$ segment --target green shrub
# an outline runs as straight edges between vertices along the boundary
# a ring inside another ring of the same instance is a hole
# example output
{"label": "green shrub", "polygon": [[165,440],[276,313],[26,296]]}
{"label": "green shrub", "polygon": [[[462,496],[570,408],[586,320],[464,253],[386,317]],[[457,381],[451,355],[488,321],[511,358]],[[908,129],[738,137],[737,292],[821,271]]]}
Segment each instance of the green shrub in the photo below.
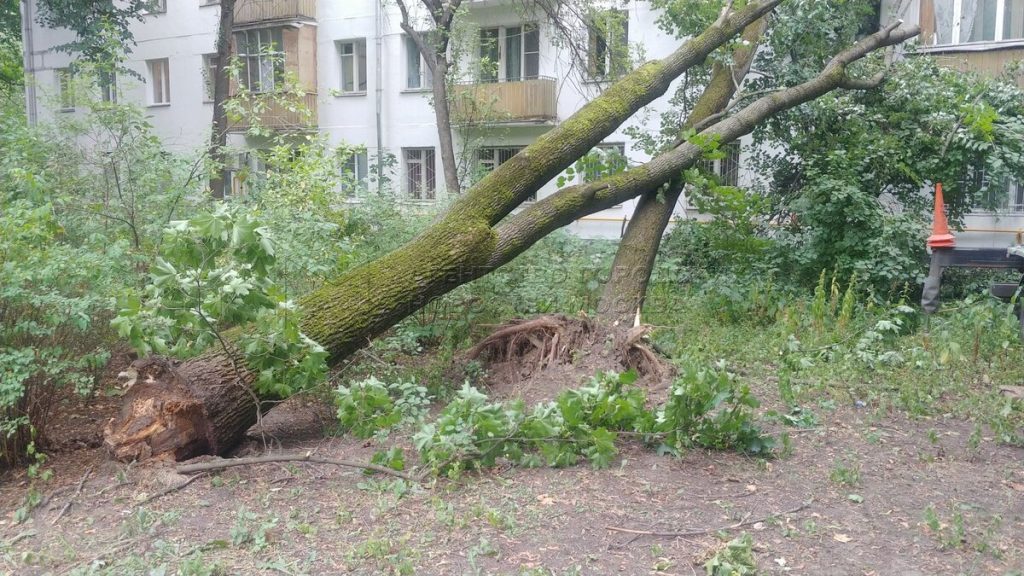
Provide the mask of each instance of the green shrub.
{"label": "green shrub", "polygon": [[632,385],[636,377],[633,373],[620,374],[600,374],[580,389],[563,392],[556,401],[538,405],[529,413],[521,401],[491,403],[485,395],[466,383],[434,422],[425,424],[415,436],[414,441],[424,464],[439,472],[456,473],[462,469],[493,466],[500,457],[524,466],[570,466],[584,457],[596,468],[606,468],[617,452],[615,431],[651,430],[654,415],[644,409],[645,396],[642,390]]}
{"label": "green shrub", "polygon": [[710,311],[721,321],[736,324],[749,324],[757,326],[764,326],[773,323],[790,302],[788,295],[776,284],[772,276],[737,276],[730,274],[723,274],[714,277],[703,284],[701,290],[703,298]]}
{"label": "green shrub", "polygon": [[671,388],[669,399],[664,407],[658,411],[655,430],[664,434],[661,449],[676,453],[683,449],[694,447],[737,450],[754,454],[768,453],[774,448],[774,440],[764,435],[754,424],[752,410],[759,406],[759,402],[751,393],[747,385],[739,383],[734,375],[719,367],[689,365],[684,367]]}
{"label": "green shrub", "polygon": [[111,315],[111,286],[106,271],[112,258],[117,258],[116,246],[109,253],[66,244],[50,204],[37,205],[7,196],[0,214],[0,342],[0,464],[11,464],[21,458],[35,431],[43,432],[57,403],[70,392],[90,393],[95,378],[109,357],[104,320]]}
{"label": "green shrub", "polygon": [[346,386],[339,386],[336,391],[337,416],[342,431],[351,433],[360,438],[369,438],[376,435],[385,434],[392,428],[403,422],[418,422],[425,416],[430,399],[427,389],[414,382],[400,381],[388,384],[371,377]]}
{"label": "green shrub", "polygon": [[82,99],[83,114],[58,116],[51,124],[27,125],[22,104],[0,101],[0,241],[0,465],[17,459],[34,433],[43,436],[37,446],[45,449],[46,424],[57,404],[73,392],[88,393],[108,357],[113,334],[106,324],[114,312],[114,295],[138,286],[161,235],[159,231],[178,209],[188,210],[197,187],[186,159],[167,154],[137,107],[92,102]]}

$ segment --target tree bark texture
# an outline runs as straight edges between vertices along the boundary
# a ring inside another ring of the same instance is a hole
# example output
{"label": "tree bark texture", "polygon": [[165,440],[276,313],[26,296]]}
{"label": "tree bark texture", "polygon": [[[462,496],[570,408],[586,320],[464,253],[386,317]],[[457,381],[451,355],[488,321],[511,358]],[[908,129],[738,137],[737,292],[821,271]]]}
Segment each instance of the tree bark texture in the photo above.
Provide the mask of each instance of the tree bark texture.
{"label": "tree bark texture", "polygon": [[[684,187],[684,183],[678,176],[667,185],[651,190],[641,196],[618,247],[609,278],[604,288],[598,307],[598,318],[609,323],[632,321],[642,307],[661,241]],[[713,63],[712,77],[681,127],[681,132],[685,132],[725,110],[749,71],[760,39],[766,28],[766,18],[762,18],[746,27],[742,35],[743,43],[733,52],[733,65],[726,66],[719,62]]]}
{"label": "tree bark texture", "polygon": [[440,152],[447,194],[457,194],[461,192],[461,186],[458,175],[458,167],[454,149],[454,143],[451,123],[447,81],[448,67],[447,58],[440,54],[436,60],[436,65],[432,71],[433,79],[433,85],[432,89]]}
{"label": "tree bark texture", "polygon": [[216,43],[216,58],[214,76],[211,80],[214,84],[213,109],[209,155],[212,167],[209,184],[211,195],[215,198],[223,198],[227,170],[225,148],[226,150],[228,124],[225,104],[229,95],[230,85],[226,70],[227,65],[231,57],[231,36],[234,19],[234,8],[237,0],[221,0],[219,21]]}
{"label": "tree bark texture", "polygon": [[257,412],[251,385],[253,376],[243,369],[236,370],[236,363],[226,355],[210,354],[180,364],[157,357],[143,358],[132,364],[134,380],[125,395],[120,413],[108,422],[104,430],[104,443],[108,450],[119,460],[143,460],[155,457],[181,460],[204,454],[219,454],[233,447],[243,438],[246,431],[256,420]]}

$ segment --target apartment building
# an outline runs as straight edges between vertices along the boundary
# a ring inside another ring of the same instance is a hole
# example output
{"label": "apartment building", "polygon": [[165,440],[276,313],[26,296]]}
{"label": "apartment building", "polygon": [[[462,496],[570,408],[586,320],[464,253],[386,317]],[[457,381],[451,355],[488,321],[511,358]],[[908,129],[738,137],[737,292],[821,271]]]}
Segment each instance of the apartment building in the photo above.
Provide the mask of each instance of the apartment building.
{"label": "apartment building", "polygon": [[[430,202],[445,193],[427,67],[400,26],[401,15],[394,2],[375,0],[237,0],[233,48],[241,64],[240,83],[261,102],[258,115],[261,125],[286,133],[321,132],[333,143],[364,147],[341,167],[351,184],[339,193],[356,195],[367,187],[370,169],[378,153],[394,159],[391,184],[410,202]],[[626,46],[634,61],[666,56],[678,43],[656,27],[657,15],[645,0],[613,3],[617,22],[599,33],[584,31],[573,47],[543,15],[530,12],[520,0],[464,0],[468,11],[459,32],[464,36],[459,60],[459,80],[450,93],[457,151],[466,172],[479,175],[497,166],[573,113],[603,89],[624,64],[615,61],[613,46]],[[140,77],[99,78],[98,97],[139,103],[168,147],[181,151],[200,150],[207,141],[212,109],[212,73],[219,0],[160,0],[133,30],[136,40],[127,65]],[[998,74],[1011,62],[1024,60],[1024,0],[882,0],[882,19],[899,18],[922,25],[919,53],[961,70]],[[23,0],[26,67],[31,79],[26,90],[26,104],[32,121],[77,111],[69,87],[72,79],[69,56],[53,48],[72,39],[68,31],[41,28],[35,20],[36,0]],[[970,214],[961,244],[1002,246],[1024,234],[1024,184],[1009,181],[999,195],[1000,210]],[[663,104],[657,103],[606,138],[598,150],[608,163],[638,164],[648,159],[626,128],[656,129]],[[574,223],[571,229],[586,236],[618,237],[636,204],[631,201]],[[747,183],[753,177],[742,170],[745,153],[736,145],[725,159],[713,161],[711,168],[728,184]],[[266,141],[246,135],[246,121],[232,124],[229,142],[239,150],[259,149]],[[310,115],[279,104],[271,96],[282,89],[285,75],[299,83],[294,95]],[[261,168],[255,154],[240,153],[236,162],[257,173]],[[585,170],[573,176],[574,182],[598,176]],[[558,189],[553,181],[538,193],[542,197]],[[241,194],[244,187],[236,178],[228,190]],[[685,200],[676,208],[680,216],[687,214]]]}
{"label": "apartment building", "polygon": [[[395,160],[392,182],[409,201],[428,202],[443,194],[444,185],[427,66],[400,27],[401,15],[394,2],[375,0],[237,0],[232,47],[241,64],[240,83],[262,100],[257,117],[263,126],[286,132],[320,131],[334,144],[366,147],[343,167],[357,187],[368,180],[370,168],[379,151]],[[457,153],[469,172],[478,175],[501,164],[598,95],[627,63],[616,61],[615,48],[626,48],[634,60],[658,58],[670,53],[679,43],[658,29],[654,11],[645,0],[614,3],[614,24],[584,31],[572,47],[552,23],[517,0],[466,0],[459,79],[451,94]],[[103,97],[143,104],[157,132],[172,150],[196,150],[206,143],[212,112],[212,72],[219,8],[218,0],[162,0],[133,29],[137,41],[127,65],[145,80],[103,78],[98,89]],[[77,112],[68,93],[71,57],[52,48],[70,39],[68,31],[44,29],[35,22],[35,0],[21,0],[25,18],[26,67],[32,79],[26,98],[31,119]],[[610,163],[636,164],[649,159],[625,131],[629,125],[657,130],[661,105],[656,104],[602,142],[598,152]],[[628,202],[573,224],[572,229],[587,236],[618,237],[635,204]],[[312,114],[303,115],[271,98],[286,76],[298,80],[297,96]],[[736,146],[729,157],[712,164],[728,183],[740,180],[740,150]],[[266,143],[247,135],[244,121],[231,126],[230,143],[239,149],[258,148]],[[239,159],[258,171],[253,155],[241,154]],[[558,189],[554,181],[538,193],[542,197]],[[599,176],[585,171],[572,177],[577,181]],[[236,180],[234,193],[242,191]]]}
{"label": "apartment building", "polygon": [[[1004,73],[1008,66],[1024,60],[1024,0],[883,0],[882,4],[884,17],[919,23],[922,30],[917,51],[923,57],[935,58],[941,65],[960,70],[994,76]],[[958,245],[966,247],[1001,247],[1024,240],[1024,183],[1010,181],[997,188],[994,199],[999,208],[993,211],[979,210],[967,216],[964,231],[958,234]],[[1024,74],[1017,73],[1017,84],[1024,88]]]}

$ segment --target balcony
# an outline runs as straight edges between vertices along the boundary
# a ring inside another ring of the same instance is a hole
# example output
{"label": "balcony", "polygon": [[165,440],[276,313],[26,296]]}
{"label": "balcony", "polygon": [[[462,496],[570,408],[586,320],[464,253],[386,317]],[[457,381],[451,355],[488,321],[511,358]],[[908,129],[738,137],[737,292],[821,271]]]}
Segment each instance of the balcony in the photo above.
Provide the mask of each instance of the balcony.
{"label": "balcony", "polygon": [[318,123],[317,110],[317,93],[305,93],[290,96],[279,94],[255,94],[247,97],[245,101],[239,102],[245,112],[240,119],[229,120],[229,131],[246,131],[255,126],[280,131],[297,131],[315,129]]}
{"label": "balcony", "polygon": [[[1011,45],[1004,47],[995,46],[984,50],[970,49],[970,45],[964,45],[962,50],[955,47],[944,47],[940,49],[928,49],[925,53],[936,60],[939,65],[945,67],[967,72],[974,72],[987,77],[994,77],[1005,73],[1007,64],[1024,60],[1024,47]],[[1018,86],[1024,89],[1024,75],[1018,73],[1014,75]]]}
{"label": "balcony", "polygon": [[455,124],[543,124],[552,123],[557,120],[556,80],[549,78],[538,78],[529,80],[506,82],[456,85],[451,90],[450,98],[452,119]]}
{"label": "balcony", "polygon": [[251,24],[277,21],[300,20],[316,21],[316,0],[239,0],[235,7],[234,25],[239,26]]}

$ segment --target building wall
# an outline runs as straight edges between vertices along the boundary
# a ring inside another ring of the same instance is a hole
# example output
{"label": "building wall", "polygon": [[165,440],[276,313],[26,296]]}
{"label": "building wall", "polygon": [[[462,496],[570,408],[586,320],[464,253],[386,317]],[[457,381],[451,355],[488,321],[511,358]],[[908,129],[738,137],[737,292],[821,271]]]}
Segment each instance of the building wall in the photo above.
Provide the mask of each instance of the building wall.
{"label": "building wall", "polygon": [[[398,158],[401,172],[401,149],[415,147],[437,147],[438,141],[430,91],[406,89],[406,55],[399,11],[391,4],[381,9],[379,0],[319,1],[316,22],[285,29],[284,42],[289,53],[298,53],[301,61],[316,62],[314,67],[286,64],[305,88],[316,93],[318,127],[332,144],[366,145],[370,159],[378,152],[377,117],[379,109],[381,128],[380,142],[384,149]],[[207,141],[212,108],[205,95],[203,56],[214,52],[219,5],[207,5],[204,0],[167,0],[167,12],[148,16],[133,28],[138,44],[129,57],[128,66],[147,79],[146,59],[168,58],[170,67],[171,105],[147,105],[146,111],[157,132],[173,150],[187,151],[201,149]],[[554,28],[539,17],[521,14],[518,1],[487,0],[467,2],[470,24],[484,27],[517,25],[530,20],[540,23],[540,75],[553,79],[557,96],[557,120],[542,124],[506,124],[471,130],[456,130],[459,147],[527,145],[579,109],[600,92],[602,85],[591,81],[571,66],[568,50],[558,45]],[[629,39],[633,51],[650,60],[669,54],[679,43],[656,28],[656,15],[645,0],[634,0],[616,5],[627,10]],[[55,69],[68,65],[70,57],[51,48],[70,39],[68,32],[43,29],[34,23],[33,70],[42,93],[52,94],[56,81]],[[367,89],[363,94],[341,94],[339,40],[365,39],[367,58]],[[623,131],[628,126],[657,130],[661,121],[657,113],[666,107],[665,98],[606,138],[607,143],[623,143],[631,165],[649,159]],[[599,213],[574,228],[588,235],[619,237],[622,219],[631,214],[635,201]],[[146,105],[150,86],[130,78],[119,78],[122,97]],[[435,153],[438,188],[444,187],[439,154]],[[539,193],[540,197],[553,193],[557,188],[552,181]],[[230,141],[237,144],[246,140],[236,133]],[[376,70],[377,62],[381,64],[380,87]],[[403,174],[398,174],[394,184],[404,183]]]}
{"label": "building wall", "polygon": [[[132,49],[127,66],[143,78],[148,76],[146,60],[167,58],[170,69],[170,105],[149,105],[147,86],[139,80],[121,75],[118,81],[121,98],[145,105],[150,120],[169,148],[180,151],[192,151],[208,139],[209,122],[196,119],[212,118],[212,105],[205,101],[205,89],[203,81],[203,54],[214,52],[215,33],[218,19],[218,7],[201,5],[199,0],[184,2],[169,0],[167,13],[149,15],[132,27],[137,43]],[[68,67],[72,57],[53,48],[74,39],[69,31],[45,29],[33,22],[33,46],[29,49],[29,81],[35,83],[40,121],[66,112],[54,112],[51,104],[57,93],[57,69]],[[37,0],[30,0],[30,11],[35,15]]]}

